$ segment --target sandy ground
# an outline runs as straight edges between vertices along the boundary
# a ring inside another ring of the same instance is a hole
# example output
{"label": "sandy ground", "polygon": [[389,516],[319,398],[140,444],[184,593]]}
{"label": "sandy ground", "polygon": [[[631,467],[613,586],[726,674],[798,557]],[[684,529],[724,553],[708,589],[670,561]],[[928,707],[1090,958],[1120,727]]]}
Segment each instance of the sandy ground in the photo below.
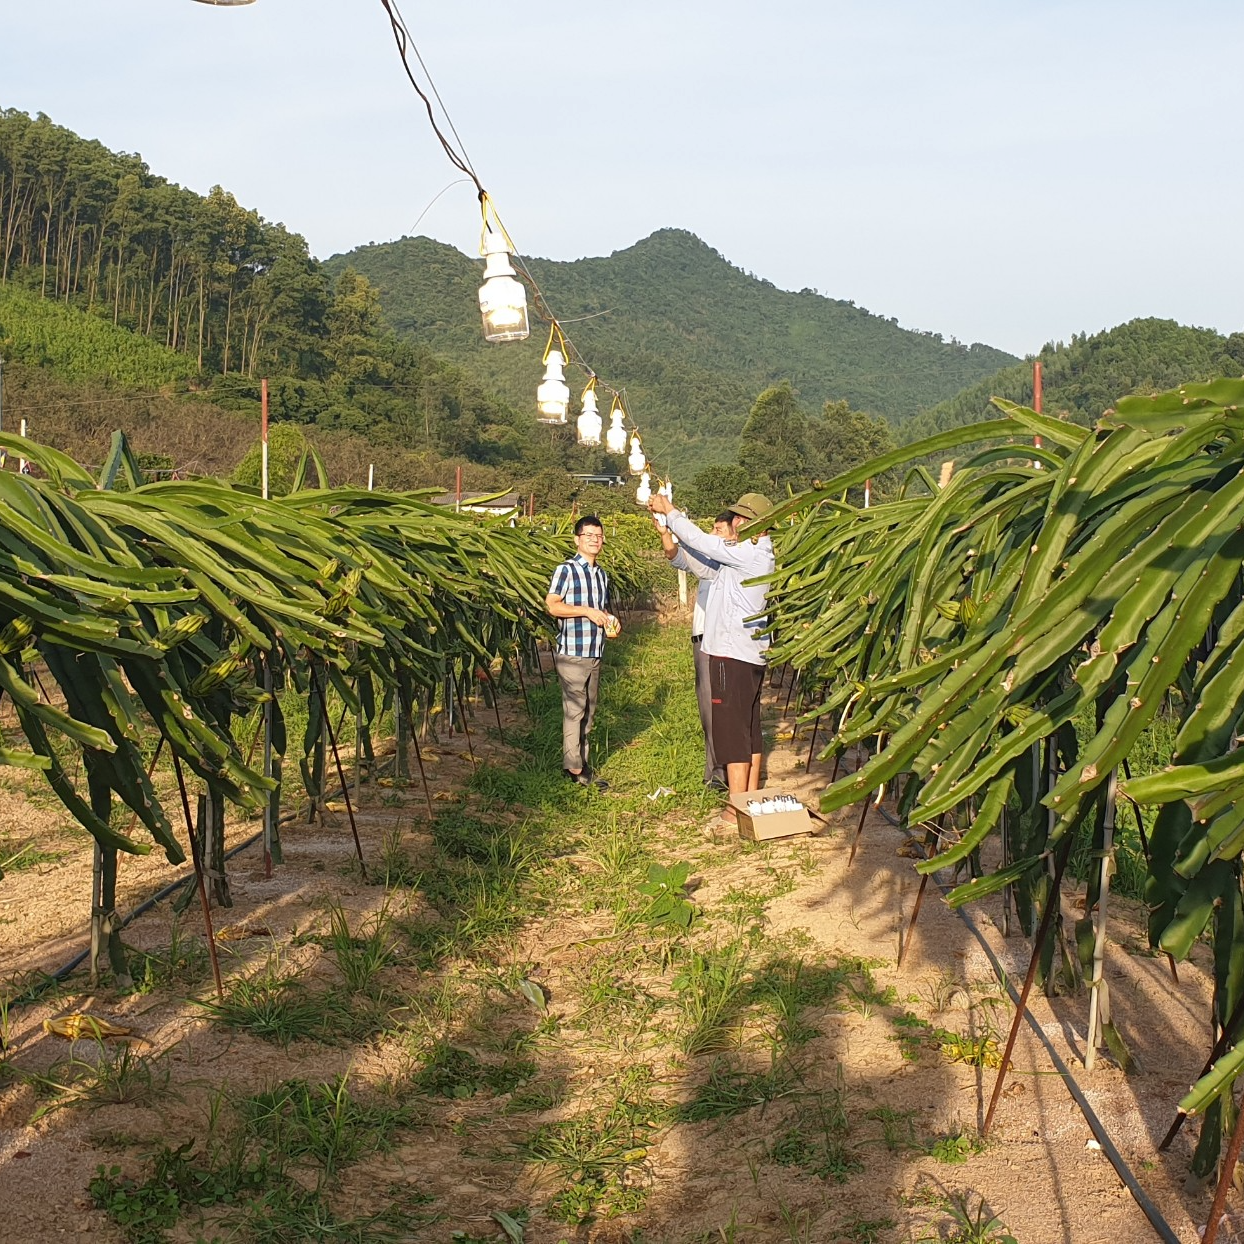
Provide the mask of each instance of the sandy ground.
{"label": "sandy ground", "polygon": [[[919,885],[899,832],[877,815],[867,817],[853,864],[847,864],[858,816],[851,812],[811,837],[780,840],[764,850],[705,837],[695,899],[709,905],[733,887],[764,889],[780,874],[789,890],[767,906],[770,933],[805,934],[814,956],[858,955],[877,961],[876,983],[895,986],[896,1003],[867,1012],[839,1009],[815,1017],[823,1033],[806,1049],[825,1084],[842,1084],[859,1125],[851,1134],[865,1171],[841,1185],[760,1161],[759,1138],[783,1118],[781,1101],[720,1123],[681,1124],[659,1134],[646,1160],[649,1198],[638,1216],[574,1229],[532,1217],[527,1240],[909,1240],[945,1238],[945,1220],[928,1207],[937,1194],[971,1191],[1003,1218],[1020,1244],[1119,1244],[1158,1238],[1102,1151],[1039,1042],[1023,1027],[988,1146],[960,1166],[887,1150],[869,1110],[906,1111],[922,1136],[979,1127],[997,1073],[940,1059],[905,1061],[891,1019],[907,1007],[963,1031],[993,1013],[1004,1031],[1011,1008],[988,1006],[1000,989],[982,945],[930,885],[901,970],[895,964]],[[193,1003],[167,992],[125,996],[86,990],[77,982],[9,1015],[10,1056],[26,1072],[43,1071],[70,1052],[67,1043],[41,1030],[48,1017],[83,1009],[137,1029],[175,1090],[142,1104],[56,1110],[31,1123],[40,1101],[28,1083],[0,1084],[0,1193],[5,1239],[41,1244],[70,1236],[109,1243],[125,1238],[85,1192],[91,1174],[145,1142],[195,1135],[214,1087],[227,1079],[230,1094],[254,1092],[295,1074],[314,1081],[345,1073],[382,1081],[408,1055],[380,1044],[279,1048],[212,1024]],[[1113,900],[1107,966],[1116,1021],[1140,1067],[1126,1076],[1107,1057],[1088,1075],[1082,1064],[1088,997],[1032,1001],[1032,1012],[1084,1090],[1115,1144],[1181,1241],[1196,1241],[1213,1191],[1184,1189],[1195,1128],[1187,1127],[1166,1155],[1155,1150],[1208,1048],[1209,989],[1202,946],[1173,983],[1166,961],[1145,951],[1140,911]],[[490,1210],[538,1204],[547,1177],[504,1157],[505,1141],[517,1125],[485,1097],[441,1108],[393,1150],[347,1171],[342,1194],[360,1209],[377,1209],[391,1187],[416,1188],[435,1197],[442,1217],[417,1238],[447,1242],[456,1228],[496,1234]],[[217,913],[217,925],[267,930],[259,938],[221,943],[222,967],[230,974],[277,948],[288,964],[324,974],[319,946],[296,942],[297,934],[323,930],[331,899],[358,919],[379,909],[384,889],[360,882],[344,815],[324,825],[295,822],[284,829],[285,864],[267,879],[256,847],[231,862],[234,909]],[[0,979],[58,967],[86,946],[91,851],[45,800],[26,801],[11,785],[0,799],[0,837],[36,831],[66,853],[58,861],[11,874],[0,885]],[[387,833],[418,845],[427,816],[421,793],[381,799],[373,788],[359,819],[364,855],[375,860]],[[828,777],[819,763],[805,775],[806,741],[777,744],[768,762],[769,780],[813,799]],[[563,1115],[620,1056],[645,1059],[616,1036],[562,1069],[570,1089]],[[979,930],[1014,981],[1022,980],[1029,952],[1021,936],[1001,937],[999,905],[986,903],[972,909]],[[162,859],[125,860],[121,880],[123,910],[168,882],[173,872]],[[574,968],[573,955],[528,929],[522,940],[555,997]],[[432,749],[435,791],[460,789],[471,767],[459,736]],[[138,920],[125,935],[131,946],[167,946],[171,919],[166,902]],[[255,834],[257,821],[230,825],[231,845]],[[770,692],[770,719],[782,733],[782,693]],[[79,1041],[73,1055],[91,1059],[95,1044]],[[477,739],[477,747],[504,758],[500,744]],[[858,1223],[887,1221],[866,1238]],[[1236,1239],[1238,1216],[1218,1238]],[[185,924],[200,929],[196,907]]]}

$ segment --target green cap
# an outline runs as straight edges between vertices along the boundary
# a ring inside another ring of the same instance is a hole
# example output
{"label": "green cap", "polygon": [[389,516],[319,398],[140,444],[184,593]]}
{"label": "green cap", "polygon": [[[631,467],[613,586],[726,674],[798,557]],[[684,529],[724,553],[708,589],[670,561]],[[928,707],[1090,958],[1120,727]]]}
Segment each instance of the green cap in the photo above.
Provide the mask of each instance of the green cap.
{"label": "green cap", "polygon": [[750,520],[757,520],[773,508],[770,502],[763,494],[751,492],[745,494],[735,503],[727,507],[731,512]]}

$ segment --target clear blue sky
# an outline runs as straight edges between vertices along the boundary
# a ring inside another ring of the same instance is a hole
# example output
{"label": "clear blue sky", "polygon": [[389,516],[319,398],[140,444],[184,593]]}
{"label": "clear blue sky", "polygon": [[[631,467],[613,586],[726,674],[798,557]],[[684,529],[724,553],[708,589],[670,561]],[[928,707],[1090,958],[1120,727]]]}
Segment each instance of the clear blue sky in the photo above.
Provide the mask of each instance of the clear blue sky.
{"label": "clear blue sky", "polygon": [[[523,253],[560,259],[607,254],[667,225],[690,229],[736,264],[785,288],[813,287],[914,327],[1020,352],[1139,316],[1158,315],[1229,332],[1244,328],[1239,66],[1244,60],[1244,5],[1229,1],[877,0],[769,0],[580,0],[568,5],[404,0],[404,15],[479,174]],[[403,74],[379,0],[264,0],[233,10],[180,0],[52,0],[8,7],[0,36],[0,105],[36,112],[113,148],[140,152],[155,172],[201,192],[221,183],[247,206],[304,234],[319,257],[410,232],[427,205],[454,177]],[[470,186],[456,185],[436,200],[417,230],[475,253],[479,216]]]}

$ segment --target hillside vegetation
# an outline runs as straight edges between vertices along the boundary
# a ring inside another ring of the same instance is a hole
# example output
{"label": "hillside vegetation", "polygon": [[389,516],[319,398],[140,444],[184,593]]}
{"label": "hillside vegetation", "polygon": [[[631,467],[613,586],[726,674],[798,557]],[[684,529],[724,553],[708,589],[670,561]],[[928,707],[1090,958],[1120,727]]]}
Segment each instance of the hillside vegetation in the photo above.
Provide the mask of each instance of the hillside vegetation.
{"label": "hillside vegetation", "polygon": [[[756,393],[786,378],[806,403],[815,408],[834,400],[883,416],[896,425],[1011,362],[1014,356],[987,346],[944,341],[939,334],[913,332],[849,302],[826,298],[810,288],[792,294],[737,268],[689,231],[666,229],[608,257],[572,261],[528,260],[528,266],[550,306],[565,321],[575,345],[603,378],[626,391],[633,414],[663,470],[668,463],[683,471],[736,457],[738,437]],[[386,316],[397,332],[451,358],[485,378],[521,410],[532,406],[545,342],[538,326],[529,341],[499,348],[483,342],[476,320],[462,309],[474,305],[480,270],[478,262],[443,244],[421,237],[362,247],[325,263],[331,273],[354,267],[377,287]]]}
{"label": "hillside vegetation", "polygon": [[[1095,335],[1079,334],[1070,343],[1045,346],[1038,356],[1043,370],[1044,410],[1089,427],[1122,395],[1154,393],[1188,383],[1244,374],[1244,332],[1225,337],[1213,330],[1182,326],[1169,319],[1137,319]],[[937,433],[992,417],[989,399],[996,396],[1028,405],[1032,399],[1032,368],[1030,360],[1006,368],[897,427],[898,440],[909,443]]]}

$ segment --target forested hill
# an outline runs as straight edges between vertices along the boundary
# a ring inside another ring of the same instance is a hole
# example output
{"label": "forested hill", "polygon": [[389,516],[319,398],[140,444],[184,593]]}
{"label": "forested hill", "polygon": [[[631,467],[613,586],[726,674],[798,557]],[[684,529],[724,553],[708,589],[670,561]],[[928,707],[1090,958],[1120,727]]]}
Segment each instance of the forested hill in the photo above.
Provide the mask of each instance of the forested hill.
{"label": "forested hill", "polygon": [[[652,450],[684,471],[708,462],[734,460],[739,432],[757,392],[788,377],[809,407],[834,399],[887,417],[895,426],[1013,361],[1013,356],[987,346],[944,341],[939,335],[911,331],[849,302],[830,299],[810,289],[792,294],[741,270],[688,231],[666,229],[608,257],[570,261],[528,260],[529,268],[556,315],[565,320],[575,345],[604,379],[626,389],[630,407]],[[325,262],[332,274],[352,266],[377,287],[387,319],[396,331],[468,367],[521,409],[532,407],[546,338],[538,325],[529,341],[498,346],[484,343],[474,311],[481,265],[449,246],[421,237],[365,246]]]}
{"label": "forested hill", "polygon": [[[143,428],[138,447],[179,459],[174,424],[209,423],[209,410],[237,412],[257,422],[261,378],[269,379],[273,420],[304,425],[318,438],[348,441],[354,465],[380,459],[385,486],[451,485],[457,464],[479,467],[466,486],[507,485],[546,466],[561,466],[565,452],[527,415],[501,401],[462,370],[387,330],[373,290],[355,274],[332,282],[301,236],[241,205],[221,186],[202,196],[159,177],[135,154],[114,152],[40,116],[0,109],[0,354],[6,363],[6,418],[27,417],[34,435],[91,461],[111,427]],[[185,459],[199,469],[221,470],[246,451],[229,419],[229,430],[209,452],[187,439]],[[472,299],[460,311],[465,324],[476,315]]]}
{"label": "forested hill", "polygon": [[[1213,330],[1183,326],[1169,319],[1137,319],[1091,336],[1080,334],[1066,344],[1046,345],[1037,357],[1042,361],[1044,410],[1087,427],[1124,394],[1164,391],[1183,383],[1244,374],[1244,332],[1225,337]],[[908,442],[991,417],[990,398],[996,396],[1030,405],[1032,398],[1032,366],[1029,360],[1008,367],[897,427],[898,439]]]}

